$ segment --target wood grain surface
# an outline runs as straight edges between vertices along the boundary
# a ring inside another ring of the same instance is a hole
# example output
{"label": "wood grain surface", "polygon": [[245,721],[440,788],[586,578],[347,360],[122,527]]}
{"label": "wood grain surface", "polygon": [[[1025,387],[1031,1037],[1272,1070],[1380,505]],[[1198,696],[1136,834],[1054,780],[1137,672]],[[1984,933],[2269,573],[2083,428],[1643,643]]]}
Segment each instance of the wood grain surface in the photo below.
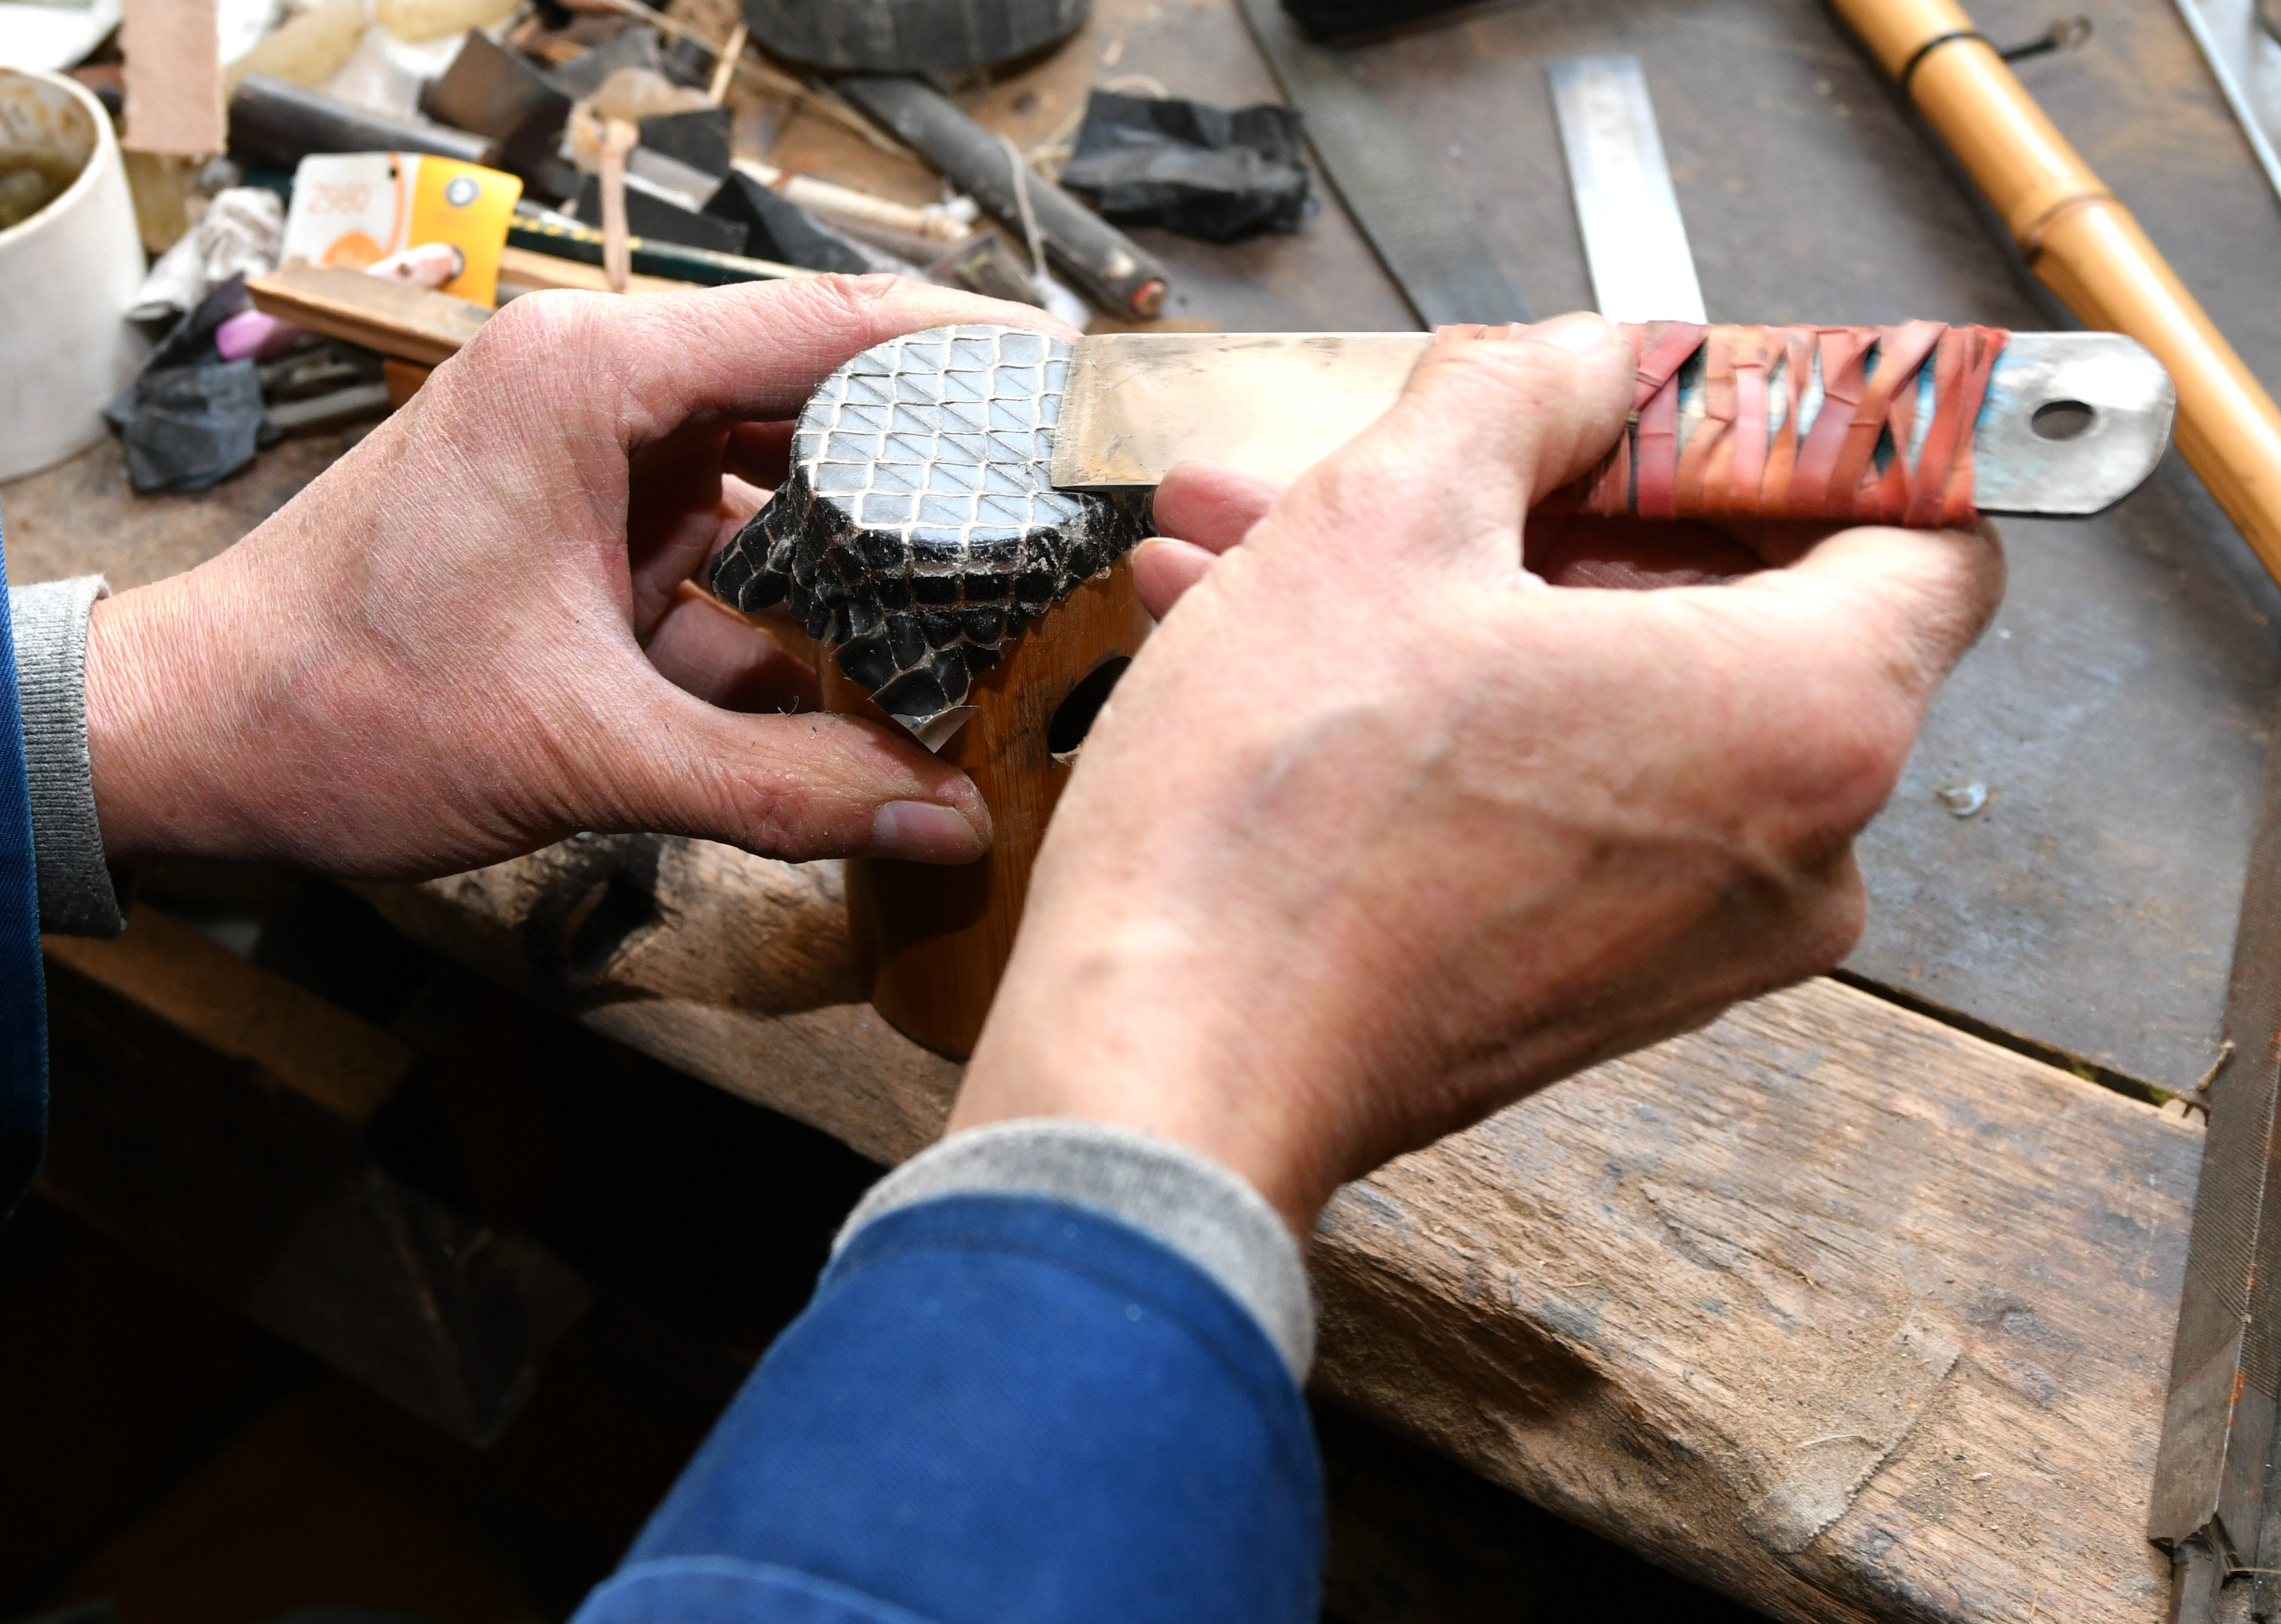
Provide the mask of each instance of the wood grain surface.
{"label": "wood grain surface", "polygon": [[421,287],[336,267],[291,262],[266,275],[249,277],[245,285],[257,310],[321,334],[360,344],[386,355],[432,367],[455,355],[493,313],[490,308]]}
{"label": "wood grain surface", "polygon": [[[1325,1217],[1312,1259],[1325,1319],[1318,1389],[1667,1566],[1782,1617],[1798,1620],[2068,1620],[2156,1624],[2166,1567],[2142,1535],[2201,1134],[2192,1124],[1826,979],[1742,1007],[1709,1029],[1576,1078],[1342,1192]],[[585,839],[469,876],[366,892],[399,929],[719,1086],[793,1115],[883,1162],[904,1159],[939,1133],[958,1071],[845,999],[862,980],[834,863],[789,866],[703,843],[646,837]]]}
{"label": "wood grain surface", "polygon": [[[1154,624],[1139,601],[1129,558],[1121,558],[1055,607],[974,682],[967,700],[976,712],[938,754],[972,777],[994,821],[991,848],[979,862],[951,867],[883,859],[853,859],[846,870],[853,918],[877,965],[870,995],[874,1007],[903,1033],[941,1053],[961,1058],[971,1053],[1012,948],[1037,852],[1075,762],[1055,754],[1050,736],[1062,707],[1086,677],[1137,653]],[[859,684],[827,659],[820,663],[825,708],[899,729]]]}

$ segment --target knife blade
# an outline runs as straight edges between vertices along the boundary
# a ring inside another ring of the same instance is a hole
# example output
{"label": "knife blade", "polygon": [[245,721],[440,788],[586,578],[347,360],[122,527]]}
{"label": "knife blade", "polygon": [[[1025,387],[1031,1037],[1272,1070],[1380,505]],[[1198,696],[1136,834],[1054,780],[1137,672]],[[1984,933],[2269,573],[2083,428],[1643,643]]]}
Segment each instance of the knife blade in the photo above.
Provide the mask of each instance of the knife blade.
{"label": "knife blade", "polygon": [[[1053,437],[1050,480],[1059,489],[1099,490],[1155,486],[1177,462],[1199,459],[1281,485],[1365,430],[1396,402],[1412,368],[1434,341],[1429,334],[1102,334],[1075,344]],[[2142,345],[2118,334],[2013,333],[1995,366],[1974,431],[1975,503],[1983,513],[2080,516],[2104,511],[2151,475],[2168,444],[2176,400],[2168,373]],[[1698,371],[1680,374],[1680,444],[1705,421],[1706,398]],[[1818,375],[1802,409],[1801,433],[1820,405]]]}

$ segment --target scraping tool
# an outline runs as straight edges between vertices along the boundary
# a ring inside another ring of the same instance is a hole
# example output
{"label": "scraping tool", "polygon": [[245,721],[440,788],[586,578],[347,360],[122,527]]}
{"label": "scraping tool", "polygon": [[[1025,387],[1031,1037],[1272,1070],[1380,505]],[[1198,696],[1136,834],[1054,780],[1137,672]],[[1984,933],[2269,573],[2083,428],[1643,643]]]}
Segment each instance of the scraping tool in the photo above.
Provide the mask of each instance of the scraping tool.
{"label": "scraping tool", "polygon": [[[1089,336],[1074,344],[1053,438],[1049,483],[1058,489],[1098,491],[1156,485],[1176,463],[1195,458],[1282,484],[1368,427],[1396,402],[1411,371],[1434,341],[1426,334],[1120,334]],[[2166,372],[2139,344],[2115,334],[2013,333],[1993,366],[1972,431],[1972,505],[1983,513],[2081,516],[2100,512],[2130,493],[2152,472],[2167,445],[2176,401]],[[1679,454],[1710,420],[1711,402],[1701,357],[1678,373]],[[1827,401],[1818,360],[1801,390],[1799,437],[1805,437]],[[1787,396],[1779,367],[1767,391],[1768,431],[1782,428]],[[1727,516],[1752,517],[1749,505],[1728,506]],[[1934,383],[1928,366],[1918,385],[1929,395]],[[1915,416],[1921,435],[1933,414]]]}

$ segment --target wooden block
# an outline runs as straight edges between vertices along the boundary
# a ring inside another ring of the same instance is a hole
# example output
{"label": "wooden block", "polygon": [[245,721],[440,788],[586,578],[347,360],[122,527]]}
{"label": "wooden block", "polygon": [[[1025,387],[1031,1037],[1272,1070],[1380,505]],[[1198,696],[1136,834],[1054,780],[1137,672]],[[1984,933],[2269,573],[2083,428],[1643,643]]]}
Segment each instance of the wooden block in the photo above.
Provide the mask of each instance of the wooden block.
{"label": "wooden block", "polygon": [[383,375],[391,404],[400,410],[428,380],[433,370],[432,367],[388,357],[383,360]]}
{"label": "wooden block", "polygon": [[[900,1031],[939,1052],[959,1058],[970,1053],[1010,953],[1039,846],[1071,769],[1067,755],[1116,678],[1148,634],[1152,623],[1139,602],[1128,556],[1079,587],[1012,643],[1004,658],[976,679],[967,700],[977,711],[939,754],[970,775],[991,809],[995,834],[989,853],[975,863],[955,867],[887,860],[854,859],[847,870],[851,909],[877,957],[871,1002]],[[828,656],[819,664],[826,708],[898,727]],[[1058,756],[1053,737],[1058,717],[1076,732]]]}
{"label": "wooden block", "polygon": [[415,1058],[408,1045],[281,977],[252,966],[186,925],[148,908],[136,910],[127,933],[108,940],[50,936],[43,943],[48,960],[135,1003],[200,1045],[314,1101],[346,1123],[360,1125],[389,1098]]}
{"label": "wooden block", "polygon": [[321,334],[364,345],[381,353],[431,367],[454,355],[494,313],[488,308],[431,290],[344,268],[295,262],[266,276],[250,277],[245,283],[258,310]]}
{"label": "wooden block", "polygon": [[221,152],[228,143],[215,0],[125,0],[121,27],[126,129],[121,144],[132,151],[182,156],[205,156]]}

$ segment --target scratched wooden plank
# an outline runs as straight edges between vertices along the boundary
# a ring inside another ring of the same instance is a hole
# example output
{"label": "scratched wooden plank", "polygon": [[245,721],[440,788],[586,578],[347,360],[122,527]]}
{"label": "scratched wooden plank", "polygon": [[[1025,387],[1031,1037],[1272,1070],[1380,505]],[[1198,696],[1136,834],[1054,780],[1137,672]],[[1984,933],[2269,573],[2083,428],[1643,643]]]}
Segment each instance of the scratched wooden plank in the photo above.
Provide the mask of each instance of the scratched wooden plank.
{"label": "scratched wooden plank", "polygon": [[[1742,1007],[1709,1029],[1584,1074],[1341,1193],[1313,1249],[1325,1321],[1318,1389],[1658,1562],[1782,1618],[1804,1620],[2035,1620],[2157,1624],[2165,1599],[2162,1561],[2141,1538],[2201,1136],[2187,1122],[1826,979]],[[429,944],[720,1086],[798,1117],[883,1161],[907,1157],[939,1133],[957,1072],[843,999],[855,970],[834,864],[794,868],[697,842],[646,838],[586,841],[427,886],[367,888],[392,921]],[[1801,1501],[1833,1516],[1826,1528],[1794,1514]]]}

